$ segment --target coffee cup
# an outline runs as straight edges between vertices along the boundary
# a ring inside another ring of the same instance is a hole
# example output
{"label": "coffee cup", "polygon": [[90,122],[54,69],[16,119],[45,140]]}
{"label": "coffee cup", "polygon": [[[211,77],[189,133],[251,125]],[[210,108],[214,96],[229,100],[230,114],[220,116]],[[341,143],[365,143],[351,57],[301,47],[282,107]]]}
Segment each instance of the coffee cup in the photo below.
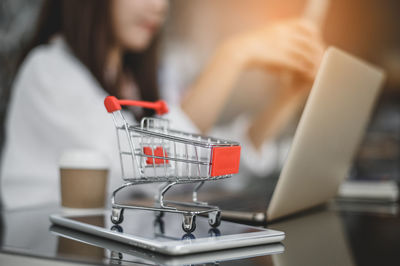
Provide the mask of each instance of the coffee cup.
{"label": "coffee cup", "polygon": [[87,209],[104,208],[105,204],[105,200],[108,174],[109,170],[109,159],[103,154],[93,150],[68,150],[63,152],[59,160],[60,174],[61,203],[62,207],[71,208]]}

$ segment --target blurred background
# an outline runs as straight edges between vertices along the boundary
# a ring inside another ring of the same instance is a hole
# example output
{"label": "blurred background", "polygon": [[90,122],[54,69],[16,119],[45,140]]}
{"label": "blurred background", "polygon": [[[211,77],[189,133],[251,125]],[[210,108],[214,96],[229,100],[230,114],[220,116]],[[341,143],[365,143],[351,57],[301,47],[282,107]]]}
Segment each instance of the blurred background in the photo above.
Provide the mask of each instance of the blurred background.
{"label": "blurred background", "polygon": [[[354,164],[351,176],[355,179],[399,180],[400,144],[400,31],[398,20],[400,13],[400,0],[335,0],[331,2],[323,28],[323,34],[326,44],[337,46],[384,68],[388,78],[369,127]],[[272,23],[276,20],[301,16],[307,0],[171,0],[169,14],[162,35],[160,74],[164,91],[172,91],[167,88],[171,86],[178,88],[176,95],[165,94],[162,96],[172,103],[178,101],[185,89],[197,76],[219,43],[230,35],[259,27],[266,23]],[[0,107],[1,145],[4,139],[4,120],[15,68],[20,54],[31,36],[35,20],[42,0],[0,0]],[[219,122],[221,124],[227,123],[239,113],[244,112],[251,114],[268,103],[268,94],[272,91],[267,89],[274,82],[273,78],[261,70],[250,70],[242,75]],[[293,121],[293,126],[286,134],[291,135],[297,123]]]}

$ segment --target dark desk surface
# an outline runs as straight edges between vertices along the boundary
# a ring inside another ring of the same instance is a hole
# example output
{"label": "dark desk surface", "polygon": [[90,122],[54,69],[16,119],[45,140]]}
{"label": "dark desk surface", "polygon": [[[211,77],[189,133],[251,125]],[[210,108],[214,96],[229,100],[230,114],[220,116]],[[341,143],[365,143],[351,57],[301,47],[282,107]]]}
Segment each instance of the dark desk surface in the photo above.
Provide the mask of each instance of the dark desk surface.
{"label": "dark desk surface", "polygon": [[[334,203],[323,209],[311,211],[270,225],[270,228],[286,231],[286,238],[283,242],[285,247],[283,253],[266,255],[219,262],[218,265],[317,265],[400,265],[400,217],[397,204],[390,205],[343,203]],[[53,208],[40,208],[33,210],[26,210],[7,212],[2,212],[3,222],[1,237],[1,253],[8,254],[22,255],[64,261],[99,264],[120,264],[124,265],[141,264],[149,265],[170,264],[185,264],[200,263],[207,255],[187,257],[181,260],[174,258],[167,258],[129,248],[133,252],[124,253],[122,248],[117,253],[106,248],[98,247],[57,236],[49,231],[50,225],[48,215],[57,210]],[[265,246],[252,251],[252,250],[213,254],[212,259],[217,261],[240,252],[244,254],[263,254],[263,250],[268,251],[269,247]]]}

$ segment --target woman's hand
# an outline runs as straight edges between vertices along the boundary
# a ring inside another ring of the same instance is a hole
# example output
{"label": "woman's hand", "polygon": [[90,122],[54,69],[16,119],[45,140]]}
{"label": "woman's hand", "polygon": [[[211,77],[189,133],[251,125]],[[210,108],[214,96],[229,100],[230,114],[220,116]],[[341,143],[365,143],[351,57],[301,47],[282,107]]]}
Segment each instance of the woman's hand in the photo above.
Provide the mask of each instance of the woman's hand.
{"label": "woman's hand", "polygon": [[249,137],[256,148],[259,148],[265,140],[272,139],[289,123],[302,105],[307,97],[321,60],[324,51],[324,47],[321,35],[317,27],[312,23],[306,20],[297,19],[278,23],[257,31],[238,36],[230,40],[230,45],[232,50],[241,51],[235,55],[241,62],[244,67],[264,67],[270,72],[275,72],[280,79],[281,85],[272,104],[264,107],[253,119],[250,127],[248,131]]}
{"label": "woman's hand", "polygon": [[[284,86],[280,89],[273,110],[262,112],[255,122],[266,122],[270,120],[275,120],[273,114],[277,117],[283,117],[280,122],[275,123],[274,130],[270,130],[269,126],[261,129],[256,125],[249,133],[254,144],[258,146],[267,138],[272,137],[285,123],[281,122],[293,112],[295,104],[298,100],[291,99],[294,94],[298,95],[297,91],[303,91],[303,85],[313,80],[323,52],[323,47],[319,31],[313,24],[304,20],[292,20],[271,25],[259,30],[235,36],[224,42],[217,48],[214,55],[204,70],[182,100],[181,106],[184,111],[199,129],[201,132],[205,133],[212,128],[228,98],[236,81],[243,70],[249,67],[261,67],[280,76]],[[285,111],[285,115],[280,115],[283,106],[292,106]]]}
{"label": "woman's hand", "polygon": [[297,19],[274,24],[253,32],[238,35],[228,40],[225,45],[227,49],[231,49],[230,53],[240,61],[244,67],[264,67],[271,71],[280,73],[291,72],[295,75],[299,75],[308,79],[313,79],[320,62],[324,49],[320,32],[316,26],[309,21]]}

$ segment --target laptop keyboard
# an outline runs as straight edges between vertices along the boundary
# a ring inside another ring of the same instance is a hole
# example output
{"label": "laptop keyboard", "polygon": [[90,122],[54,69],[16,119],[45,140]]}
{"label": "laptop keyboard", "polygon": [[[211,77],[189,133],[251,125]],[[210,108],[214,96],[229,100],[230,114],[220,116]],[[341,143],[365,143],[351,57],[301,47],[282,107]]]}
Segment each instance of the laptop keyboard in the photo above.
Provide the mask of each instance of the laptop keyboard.
{"label": "laptop keyboard", "polygon": [[268,205],[268,201],[266,198],[262,199],[259,197],[253,196],[255,197],[249,197],[249,195],[242,195],[238,196],[234,196],[222,199],[217,199],[214,201],[210,202],[211,205],[215,205],[217,206],[222,210],[237,211],[256,212],[261,211],[265,211],[266,210]]}
{"label": "laptop keyboard", "polygon": [[222,210],[234,211],[257,212],[261,212],[266,211],[277,181],[277,178],[270,177],[272,178],[266,178],[258,179],[254,178],[247,188],[242,190],[244,191],[238,194],[231,193],[209,201],[210,204],[218,206]]}

